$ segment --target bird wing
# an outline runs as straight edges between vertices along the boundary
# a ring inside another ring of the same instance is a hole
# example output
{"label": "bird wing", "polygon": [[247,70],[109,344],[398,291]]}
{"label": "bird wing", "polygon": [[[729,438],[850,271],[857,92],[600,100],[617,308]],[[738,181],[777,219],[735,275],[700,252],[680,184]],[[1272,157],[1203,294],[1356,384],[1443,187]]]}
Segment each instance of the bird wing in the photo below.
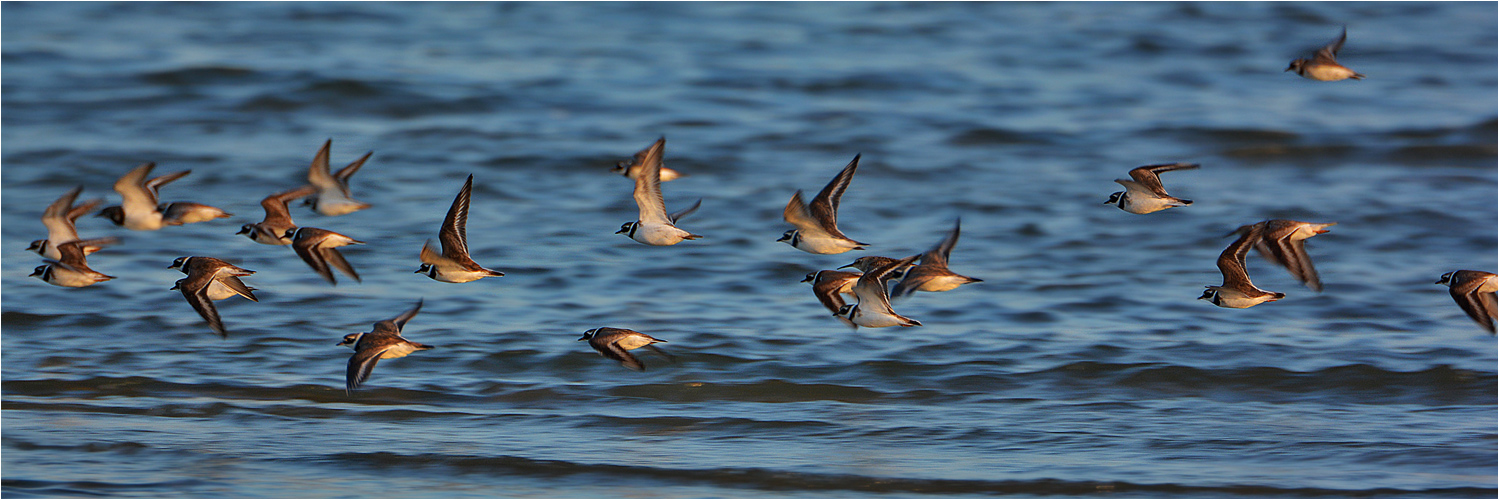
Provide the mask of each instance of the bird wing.
{"label": "bird wing", "polygon": [[1254,224],[1223,251],[1217,260],[1217,264],[1223,277],[1223,287],[1244,290],[1252,290],[1256,288],[1250,280],[1245,269],[1245,257],[1250,247],[1263,236],[1263,225]]}
{"label": "bird wing", "polygon": [[1336,64],[1336,56],[1346,41],[1347,31],[1345,26],[1337,39],[1325,46],[1319,49],[1314,56],[1315,62],[1322,63],[1332,63]]}
{"label": "bird wing", "polygon": [[857,154],[853,160],[832,179],[828,183],[812,200],[808,208],[811,216],[823,226],[824,231],[830,234],[839,236],[843,235],[837,230],[837,212],[841,199],[858,167],[858,162],[861,155]]}
{"label": "bird wing", "polygon": [[661,137],[647,150],[645,156],[641,157],[640,169],[635,178],[633,196],[638,206],[639,212],[638,220],[643,223],[651,223],[669,225],[673,224],[666,212],[664,201],[660,188],[660,170],[664,148],[665,138]]}
{"label": "bird wing", "polygon": [[227,333],[223,325],[220,317],[213,302],[208,295],[208,288],[213,280],[213,274],[200,272],[195,274],[191,274],[177,283],[180,290],[187,301],[208,324],[213,331],[223,337],[227,337]]}
{"label": "bird wing", "polygon": [[265,213],[264,223],[279,223],[288,226],[294,226],[288,207],[290,201],[312,195],[318,192],[316,186],[307,185],[294,189],[273,194],[263,199],[261,203]]}
{"label": "bird wing", "polygon": [[[361,350],[357,350],[349,359],[346,374],[346,392],[351,392],[359,387],[362,383],[368,379],[377,363],[385,351],[389,349],[389,344],[381,347]],[[371,334],[367,334],[361,338],[359,343],[363,344]]]}
{"label": "bird wing", "polygon": [[[74,201],[84,188],[82,186],[78,186],[55,201],[45,209],[41,219],[47,229],[49,242],[55,244],[79,239],[73,222],[77,218],[72,215]],[[91,210],[98,202],[96,201],[86,205],[88,210],[80,211],[79,215]]]}
{"label": "bird wing", "polygon": [[831,278],[813,283],[813,292],[821,303],[832,313],[836,313],[846,304],[839,292],[850,279],[857,280],[861,273],[842,273]]}
{"label": "bird wing", "polygon": [[783,211],[783,219],[794,226],[801,232],[808,236],[828,234],[821,223],[813,217],[802,197],[802,193],[799,189],[789,201]]}
{"label": "bird wing", "polygon": [[1496,298],[1494,292],[1484,292],[1480,291],[1485,281],[1495,279],[1492,275],[1485,277],[1474,275],[1470,272],[1460,271],[1453,276],[1449,292],[1453,299],[1468,316],[1491,332],[1495,332],[1494,317],[1499,312],[1495,306]]}
{"label": "bird wing", "polygon": [[191,169],[157,177],[146,181],[145,186],[150,192],[154,200],[159,198],[159,189],[166,184],[192,173]]}
{"label": "bird wing", "polygon": [[940,275],[932,266],[924,263],[907,269],[900,281],[891,287],[890,293],[891,299],[898,299],[914,293],[926,282]]}
{"label": "bird wing", "polygon": [[626,350],[619,346],[617,342],[608,342],[602,352],[607,357],[618,361],[625,367],[638,371],[645,371],[645,365],[637,358]]}
{"label": "bird wing", "polygon": [[668,215],[669,218],[673,225],[682,218],[695,212],[700,207],[702,199],[700,198],[690,207]]}
{"label": "bird wing", "polygon": [[374,152],[370,151],[358,159],[337,171],[333,173],[333,178],[337,180],[342,187],[346,196],[349,196],[348,187],[349,178],[356,173],[371,156]]}
{"label": "bird wing", "polygon": [[[325,235],[315,233],[293,241],[292,247],[297,254],[315,271],[331,284],[336,285],[336,280],[325,259],[325,253],[316,246],[324,239]],[[309,232],[317,228],[299,228],[298,233]]]}
{"label": "bird wing", "polygon": [[1322,291],[1322,286],[1319,276],[1305,247],[1304,240],[1292,239],[1293,235],[1307,223],[1280,219],[1274,219],[1263,222],[1262,236],[1255,246],[1272,261],[1286,268],[1293,277],[1315,291]]}
{"label": "bird wing", "polygon": [[[420,299],[414,307],[387,321],[394,327],[394,331],[397,335],[407,322],[418,314],[424,303],[424,299]],[[376,325],[376,331],[382,329],[379,322]]]}
{"label": "bird wing", "polygon": [[329,156],[331,145],[331,139],[328,139],[316,154],[309,167],[308,174],[308,182],[321,190],[338,189],[348,196],[347,188],[330,173]]}
{"label": "bird wing", "polygon": [[118,179],[113,186],[114,190],[122,196],[122,208],[128,213],[143,213],[155,211],[158,204],[156,197],[153,191],[146,188],[145,178],[155,166],[155,162],[148,162],[133,169]]}
{"label": "bird wing", "polygon": [[450,259],[431,249],[431,241],[429,238],[424,244],[419,254],[419,260],[425,264],[438,264],[450,261]]}
{"label": "bird wing", "polygon": [[955,246],[960,234],[960,225],[961,219],[959,218],[955,223],[953,228],[936,246],[921,255],[921,265],[926,266],[938,266],[942,268],[946,268],[949,257],[952,250]]}
{"label": "bird wing", "polygon": [[[328,264],[353,278],[358,282],[363,282],[351,264],[346,261],[339,251],[335,248],[317,248]],[[330,274],[324,277],[331,277],[331,272]]]}
{"label": "bird wing", "polygon": [[251,301],[258,302],[258,298],[256,298],[252,292],[253,289],[244,284],[238,277],[232,274],[227,274],[222,271],[214,277],[220,284],[232,290],[237,294]]}
{"label": "bird wing", "polygon": [[456,196],[445,218],[439,233],[439,239],[445,257],[460,262],[471,261],[466,241],[466,226],[469,210],[473,177],[471,173],[460,191]]}
{"label": "bird wing", "polygon": [[1159,178],[1159,174],[1169,171],[1200,168],[1200,164],[1184,163],[1176,163],[1148,165],[1135,168],[1129,171],[1129,175],[1142,187],[1160,196],[1170,196],[1166,191]]}
{"label": "bird wing", "polygon": [[890,314],[894,314],[889,301],[889,294],[887,287],[889,276],[895,269],[901,268],[915,261],[920,255],[914,255],[897,261],[893,261],[872,269],[860,276],[854,287],[855,294],[859,301],[859,307],[872,312],[882,312]]}

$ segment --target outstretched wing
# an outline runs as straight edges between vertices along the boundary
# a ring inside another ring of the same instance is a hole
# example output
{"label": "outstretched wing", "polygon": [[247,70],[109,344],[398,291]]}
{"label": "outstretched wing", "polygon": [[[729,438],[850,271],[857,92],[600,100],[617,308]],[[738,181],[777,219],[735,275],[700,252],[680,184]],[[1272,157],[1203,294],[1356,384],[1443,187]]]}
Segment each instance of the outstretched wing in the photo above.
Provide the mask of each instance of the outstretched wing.
{"label": "outstretched wing", "polygon": [[1148,165],[1135,168],[1129,171],[1131,178],[1142,187],[1159,196],[1165,197],[1170,196],[1166,191],[1159,178],[1159,174],[1169,171],[1200,168],[1200,164],[1184,163],[1176,163]]}
{"label": "outstretched wing", "polygon": [[961,218],[956,220],[953,228],[942,241],[921,256],[921,265],[928,266],[937,266],[946,268],[950,254],[956,244],[960,234],[960,230]]}
{"label": "outstretched wing", "polygon": [[220,317],[213,302],[208,295],[208,287],[212,280],[212,276],[200,273],[196,276],[190,275],[177,283],[179,289],[187,301],[208,324],[213,331],[223,337],[227,338],[227,334],[224,328]]}
{"label": "outstretched wing", "polygon": [[466,225],[469,209],[473,177],[471,173],[455,198],[445,218],[439,233],[439,239],[441,243],[444,257],[461,262],[470,259],[469,252],[466,242]]}
{"label": "outstretched wing", "polygon": [[359,387],[362,383],[368,379],[381,356],[390,346],[358,351],[349,359],[346,374],[346,392],[351,392]]}
{"label": "outstretched wing", "polygon": [[638,371],[645,371],[645,365],[637,358],[626,350],[619,346],[617,342],[609,342],[603,352],[606,357],[619,361],[625,367]]}
{"label": "outstretched wing", "polygon": [[645,154],[640,161],[640,169],[634,179],[635,183],[633,195],[639,209],[639,215],[638,220],[643,223],[651,223],[668,225],[673,224],[667,214],[660,187],[660,172],[665,140],[663,136],[646,150]]}
{"label": "outstretched wing", "polygon": [[808,208],[812,217],[822,224],[824,231],[833,235],[841,235],[837,228],[837,213],[841,198],[857,169],[861,154],[856,154],[853,160],[832,179],[813,199]]}
{"label": "outstretched wing", "polygon": [[1321,63],[1336,63],[1336,56],[1339,51],[1346,41],[1347,35],[1346,25],[1344,26],[1342,32],[1338,38],[1332,42],[1318,50],[1314,57],[1315,61]]}
{"label": "outstretched wing", "polygon": [[1217,265],[1223,277],[1223,287],[1249,290],[1256,288],[1250,280],[1245,269],[1245,257],[1249,249],[1263,236],[1263,222],[1249,226],[1247,230],[1243,231],[1240,237],[1231,244],[1222,252],[1217,260]]}

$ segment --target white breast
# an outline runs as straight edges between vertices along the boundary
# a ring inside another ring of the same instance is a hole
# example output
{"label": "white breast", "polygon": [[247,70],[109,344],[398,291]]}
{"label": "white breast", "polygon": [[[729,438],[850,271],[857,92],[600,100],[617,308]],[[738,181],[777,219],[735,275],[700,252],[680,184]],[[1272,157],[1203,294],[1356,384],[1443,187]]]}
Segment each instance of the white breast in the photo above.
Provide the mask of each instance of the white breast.
{"label": "white breast", "polygon": [[819,254],[840,254],[855,249],[858,245],[850,240],[834,238],[823,236],[809,237],[807,234],[799,232],[796,248],[812,253]]}
{"label": "white breast", "polygon": [[642,243],[658,246],[667,246],[677,244],[687,237],[689,233],[673,226],[661,224],[639,224],[631,238]]}

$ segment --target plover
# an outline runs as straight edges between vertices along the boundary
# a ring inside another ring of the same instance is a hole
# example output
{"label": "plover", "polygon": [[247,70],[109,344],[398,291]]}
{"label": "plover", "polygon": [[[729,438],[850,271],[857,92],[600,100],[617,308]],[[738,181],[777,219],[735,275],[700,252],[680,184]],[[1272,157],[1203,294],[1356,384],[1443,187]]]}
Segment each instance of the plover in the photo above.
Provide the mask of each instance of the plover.
{"label": "plover", "polygon": [[837,254],[857,249],[862,251],[868,244],[846,237],[837,227],[837,213],[841,198],[857,169],[860,155],[856,155],[851,162],[834,177],[813,199],[810,205],[804,202],[800,189],[795,193],[783,210],[783,219],[797,228],[785,232],[777,241],[784,241],[796,248],[813,254]]}
{"label": "plover", "polygon": [[453,283],[465,283],[492,276],[504,276],[505,273],[484,268],[472,260],[467,247],[466,230],[473,176],[470,174],[448,211],[439,232],[439,239],[442,250],[440,254],[430,249],[430,240],[425,242],[419,254],[419,258],[422,263],[416,273],[422,273],[434,280]]}

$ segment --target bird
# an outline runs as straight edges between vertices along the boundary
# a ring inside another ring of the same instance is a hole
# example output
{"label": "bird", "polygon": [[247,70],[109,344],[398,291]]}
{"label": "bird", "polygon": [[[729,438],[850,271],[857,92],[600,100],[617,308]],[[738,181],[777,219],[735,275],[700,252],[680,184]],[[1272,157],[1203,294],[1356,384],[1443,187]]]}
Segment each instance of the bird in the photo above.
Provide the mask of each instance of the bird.
{"label": "bird", "polygon": [[492,276],[504,276],[503,272],[487,269],[474,262],[470,256],[467,244],[466,229],[473,178],[471,173],[448,211],[439,232],[439,239],[442,250],[441,254],[430,249],[430,239],[425,242],[419,254],[419,258],[422,263],[416,273],[423,273],[433,280],[454,283],[465,283]]}
{"label": "bird", "polygon": [[331,284],[336,286],[336,280],[330,268],[336,268],[357,281],[361,281],[357,273],[336,248],[341,246],[364,243],[339,233],[312,227],[300,227],[286,232],[284,236],[293,240],[292,246],[295,252],[311,267]]}
{"label": "bird", "polygon": [[1227,308],[1247,308],[1265,302],[1278,300],[1284,297],[1284,293],[1261,290],[1252,283],[1245,269],[1245,257],[1250,247],[1262,237],[1263,226],[1251,225],[1237,240],[1226,248],[1217,259],[1217,265],[1223,277],[1223,284],[1219,286],[1208,286],[1199,300],[1208,300],[1214,305]]}
{"label": "bird", "polygon": [[27,249],[35,252],[47,259],[57,260],[61,259],[61,254],[56,247],[62,243],[79,240],[84,255],[92,254],[107,245],[117,243],[119,238],[108,237],[80,240],[75,227],[76,220],[83,215],[92,211],[103,200],[93,200],[75,205],[74,201],[84,188],[80,186],[65,194],[46,208],[41,219],[48,232],[48,238],[32,241]]}
{"label": "bird", "polygon": [[[653,146],[649,146],[636,153],[630,161],[618,161],[612,171],[630,179],[636,179],[642,169],[642,161]],[[663,166],[660,169],[660,182],[667,182],[685,176],[677,171]]]}
{"label": "bird", "polygon": [[314,210],[325,216],[338,216],[369,208],[370,204],[354,200],[351,196],[348,184],[349,177],[355,174],[372,155],[372,151],[334,173],[330,174],[329,155],[332,139],[328,139],[315,156],[308,170],[308,182],[317,188],[317,196],[307,200]]}
{"label": "bird", "polygon": [[[900,260],[881,256],[872,256],[859,257],[849,264],[837,268],[837,269],[854,268],[862,272],[866,273],[873,269]],[[908,265],[899,267],[891,271],[888,279],[900,279],[904,274],[912,265]]]}
{"label": "bird", "polygon": [[147,180],[146,178],[155,166],[155,162],[148,162],[133,169],[117,180],[112,188],[122,196],[122,205],[103,208],[97,216],[107,218],[115,224],[120,225],[132,230],[158,230],[167,225],[159,208],[158,193],[161,186],[190,174],[191,170],[176,172]]}
{"label": "bird", "polygon": [[1494,273],[1469,270],[1460,270],[1444,273],[1436,283],[1450,286],[1449,293],[1464,312],[1471,318],[1493,334],[1495,333],[1495,319],[1499,317],[1499,305],[1496,305],[1496,292],[1499,292],[1499,280]]}
{"label": "bird", "polygon": [[633,330],[607,327],[600,327],[585,331],[579,341],[588,341],[590,346],[597,351],[604,357],[618,361],[625,367],[638,371],[644,371],[646,367],[640,360],[627,351],[643,347],[666,358],[670,361],[674,361],[675,357],[651,344],[667,342]]}
{"label": "bird", "polygon": [[424,303],[420,299],[414,307],[393,318],[375,323],[371,331],[345,335],[338,346],[350,346],[355,352],[348,361],[346,373],[346,394],[351,393],[367,380],[379,360],[404,357],[416,351],[433,349],[435,346],[410,341],[401,336],[404,325],[417,314]]}
{"label": "bird", "polygon": [[48,260],[46,265],[38,266],[30,276],[38,278],[50,284],[66,287],[84,287],[115,278],[93,270],[87,264],[79,241],[63,242],[56,247],[62,257],[56,261]]}
{"label": "bird", "polygon": [[288,204],[292,200],[316,194],[317,188],[309,184],[298,188],[269,195],[260,202],[265,212],[265,216],[263,222],[244,224],[236,234],[244,234],[253,241],[269,245],[291,245],[292,239],[286,234],[297,227],[290,216]]}
{"label": "bird", "polygon": [[[1315,291],[1321,292],[1323,287],[1311,259],[1305,249],[1304,239],[1328,232],[1326,228],[1337,224],[1336,222],[1328,223],[1313,223],[1280,219],[1272,219],[1256,223],[1262,227],[1262,237],[1254,243],[1254,248],[1267,260],[1287,269],[1293,277]],[[1228,234],[1240,234],[1250,230],[1252,225],[1245,225]]]}
{"label": "bird", "polygon": [[158,211],[163,214],[163,225],[179,225],[209,221],[220,218],[227,218],[233,215],[218,208],[203,204],[191,202],[178,202],[165,203],[158,206]]}
{"label": "bird", "polygon": [[701,198],[689,208],[670,214],[666,213],[664,201],[660,188],[660,172],[665,140],[662,136],[639,157],[640,170],[635,178],[635,185],[633,195],[639,209],[639,217],[637,221],[623,224],[617,234],[625,234],[635,241],[649,245],[658,246],[674,245],[684,240],[695,240],[702,236],[690,233],[675,226],[677,221],[697,210],[701,203]]}
{"label": "bird", "polygon": [[1145,214],[1159,211],[1174,207],[1191,205],[1192,201],[1171,196],[1165,191],[1158,174],[1169,171],[1200,168],[1198,163],[1178,163],[1148,165],[1135,168],[1129,171],[1129,175],[1134,180],[1116,179],[1115,182],[1124,186],[1127,190],[1113,193],[1105,204],[1113,204],[1127,212],[1137,214]]}
{"label": "bird", "polygon": [[[828,311],[835,314],[839,312],[845,304],[841,294],[855,295],[853,289],[862,272],[848,272],[833,270],[821,270],[806,275],[802,282],[811,283],[814,295]],[[845,318],[838,315],[838,319],[851,326],[855,326]]]}
{"label": "bird", "polygon": [[785,232],[777,241],[784,241],[795,248],[814,254],[838,254],[853,250],[861,250],[869,245],[846,237],[837,227],[837,211],[842,196],[857,169],[860,156],[856,154],[852,161],[833,178],[824,187],[812,200],[810,206],[803,201],[801,190],[796,191],[783,211],[783,219],[797,228]]}
{"label": "bird", "polygon": [[1336,62],[1336,55],[1346,41],[1347,35],[1347,30],[1345,25],[1339,38],[1318,50],[1311,59],[1300,58],[1293,60],[1285,71],[1294,71],[1299,75],[1306,78],[1319,81],[1337,81],[1351,78],[1358,80],[1364,79],[1365,75],[1356,72]]}
{"label": "bird", "polygon": [[844,304],[835,315],[843,318],[857,326],[873,328],[896,326],[922,326],[919,321],[899,315],[891,309],[887,289],[887,284],[890,274],[894,269],[906,266],[915,261],[920,256],[915,255],[874,268],[859,277],[854,286],[854,293],[858,300],[857,304]]}
{"label": "bird", "polygon": [[912,294],[917,291],[936,292],[948,291],[969,283],[981,282],[983,280],[953,273],[947,267],[948,258],[959,237],[961,220],[959,218],[952,229],[944,239],[931,249],[921,255],[920,264],[906,269],[900,280],[891,291],[891,297],[897,299]]}
{"label": "bird", "polygon": [[222,337],[227,338],[227,334],[213,301],[221,300],[238,295],[255,302],[259,302],[253,293],[254,288],[246,286],[238,277],[253,275],[254,271],[243,269],[217,258],[201,256],[186,256],[175,259],[168,269],[180,269],[187,277],[176,281],[171,290],[180,290],[188,302],[209,325],[211,329]]}

